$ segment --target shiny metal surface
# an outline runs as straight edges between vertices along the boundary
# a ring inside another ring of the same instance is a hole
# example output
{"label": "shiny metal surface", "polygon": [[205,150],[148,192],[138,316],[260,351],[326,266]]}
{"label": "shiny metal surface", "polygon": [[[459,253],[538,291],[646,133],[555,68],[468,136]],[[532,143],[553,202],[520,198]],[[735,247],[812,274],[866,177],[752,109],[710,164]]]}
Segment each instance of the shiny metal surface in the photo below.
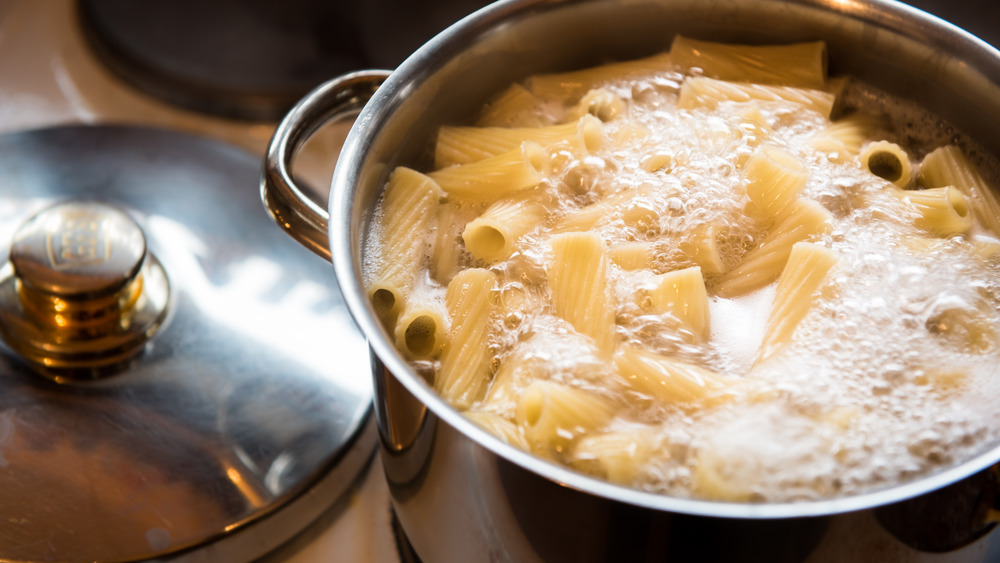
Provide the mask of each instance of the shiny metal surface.
{"label": "shiny metal surface", "polygon": [[[980,514],[995,508],[990,469],[1000,458],[1000,445],[950,469],[913,482],[859,496],[798,503],[744,504],[671,498],[618,487],[543,461],[500,442],[467,420],[437,397],[394,348],[393,339],[381,326],[361,286],[361,265],[368,224],[388,172],[401,163],[421,169],[438,124],[465,122],[490,94],[533,73],[576,69],[601,60],[634,57],[665,50],[674,34],[732,42],[788,42],[824,39],[828,44],[832,74],[847,73],[929,107],[977,140],[988,151],[1000,153],[1000,52],[965,32],[900,3],[880,0],[753,0],[714,2],[691,0],[514,0],[499,2],[463,20],[418,50],[385,81],[359,116],[342,150],[334,176],[330,201],[330,238],[333,263],[348,306],[380,362],[375,368],[381,452],[398,516],[418,554],[427,561],[601,561],[633,558],[638,560],[869,561],[917,560],[932,549],[912,540],[944,525],[954,533],[932,550],[948,552],[952,560],[991,561],[1000,556],[993,524]],[[916,513],[910,534],[899,533],[898,513]],[[949,489],[937,502],[933,491]]]}
{"label": "shiny metal surface", "polygon": [[309,256],[269,224],[257,200],[258,159],[227,145],[189,135],[142,128],[77,126],[24,132],[0,137],[0,176],[5,181],[0,202],[0,253],[7,255],[14,240],[19,263],[28,255],[29,236],[14,237],[23,222],[54,203],[79,200],[109,202],[133,219],[170,281],[171,298],[164,324],[127,368],[98,381],[57,383],[37,375],[11,346],[0,343],[0,561],[126,561],[150,559],[188,561],[250,561],[287,540],[328,507],[371,459],[373,434],[365,341],[349,319],[327,264]]}
{"label": "shiny metal surface", "polygon": [[323,125],[354,117],[374,94],[379,86],[389,75],[390,71],[365,71],[342,76],[318,87],[297,103],[278,125],[267,149],[264,171],[260,181],[262,200],[272,219],[290,235],[311,251],[328,261],[330,257],[328,234],[329,214],[306,195],[306,190],[297,185],[291,171],[294,157],[305,141]]}
{"label": "shiny metal surface", "polygon": [[28,218],[18,229],[11,243],[8,263],[0,271],[0,334],[5,342],[38,372],[59,381],[66,379],[90,379],[109,375],[139,353],[165,319],[169,298],[169,282],[160,262],[146,250],[145,236],[137,224],[123,211],[103,203],[71,200],[58,203]]}

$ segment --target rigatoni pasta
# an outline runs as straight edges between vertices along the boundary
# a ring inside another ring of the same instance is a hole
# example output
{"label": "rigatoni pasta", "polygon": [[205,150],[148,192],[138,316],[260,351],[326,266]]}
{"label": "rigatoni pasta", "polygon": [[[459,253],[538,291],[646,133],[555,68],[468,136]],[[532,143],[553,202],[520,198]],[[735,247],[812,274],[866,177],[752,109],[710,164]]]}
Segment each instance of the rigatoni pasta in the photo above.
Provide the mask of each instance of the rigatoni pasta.
{"label": "rigatoni pasta", "polygon": [[844,76],[826,76],[826,46],[817,42],[768,46],[724,45],[677,36],[667,54],[526,78],[493,98],[471,124],[445,124],[426,154],[431,169],[422,174],[402,167],[390,177],[370,239],[364,270],[372,302],[398,347],[442,397],[488,433],[554,462],[624,485],[672,495],[742,502],[789,501],[853,494],[935,470],[1000,438],[1000,413],[987,398],[1000,393],[1000,201],[993,192],[997,181],[972,165],[962,136],[936,134],[923,141],[907,120],[865,107],[875,91]]}

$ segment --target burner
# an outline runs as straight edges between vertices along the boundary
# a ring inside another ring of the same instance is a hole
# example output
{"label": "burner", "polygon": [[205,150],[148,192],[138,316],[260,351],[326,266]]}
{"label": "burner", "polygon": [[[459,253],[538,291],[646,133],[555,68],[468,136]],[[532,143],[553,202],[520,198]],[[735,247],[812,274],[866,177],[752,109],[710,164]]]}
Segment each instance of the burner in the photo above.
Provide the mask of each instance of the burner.
{"label": "burner", "polygon": [[374,0],[366,3],[349,0],[216,0],[210,3],[197,0],[80,0],[78,18],[93,49],[108,68],[134,87],[168,102],[200,112],[246,120],[277,120],[313,87],[342,73],[367,68],[393,68],[414,50],[444,27],[488,2],[469,0],[446,0],[430,6],[399,0]]}

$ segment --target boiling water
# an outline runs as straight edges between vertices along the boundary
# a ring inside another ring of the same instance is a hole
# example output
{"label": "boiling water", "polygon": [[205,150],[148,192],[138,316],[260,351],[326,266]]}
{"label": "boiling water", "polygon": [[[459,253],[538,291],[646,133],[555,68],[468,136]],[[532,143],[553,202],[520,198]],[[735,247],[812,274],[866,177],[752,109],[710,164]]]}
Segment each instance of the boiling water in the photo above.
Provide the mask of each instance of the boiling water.
{"label": "boiling water", "polygon": [[[542,226],[522,238],[511,259],[488,266],[499,276],[498,297],[518,291],[532,304],[493,322],[490,347],[497,367],[514,354],[533,360],[534,376],[601,394],[624,406],[604,431],[642,431],[656,443],[651,455],[638,460],[627,485],[676,496],[705,496],[754,501],[786,501],[848,495],[898,483],[950,466],[995,443],[1000,427],[999,295],[1000,261],[977,255],[970,240],[991,240],[994,234],[975,230],[970,236],[926,242],[927,235],[912,226],[913,212],[888,193],[888,183],[861,169],[855,161],[838,164],[807,147],[806,140],[827,124],[826,118],[784,102],[759,104],[759,110],[773,131],[766,140],[800,157],[810,170],[803,197],[819,202],[835,216],[833,230],[815,241],[835,251],[840,261],[821,287],[821,297],[794,333],[793,342],[772,360],[757,366],[758,349],[774,295],[774,285],[733,300],[712,296],[709,276],[711,339],[699,344],[672,317],[647,313],[641,298],[653,275],[693,265],[683,248],[708,225],[722,225],[723,261],[731,268],[767,231],[746,214],[739,158],[754,152],[755,136],[737,127],[747,107],[723,104],[716,112],[676,110],[678,72],[649,79],[605,86],[628,101],[627,113],[604,124],[604,146],[585,157],[555,149],[551,156],[552,173],[537,189],[547,203],[548,225],[617,193],[639,193],[638,200],[593,226],[609,246],[638,241],[655,242],[659,250],[650,270],[628,271],[611,266],[609,286],[616,304],[616,339],[711,369],[724,376],[757,382],[764,397],[697,409],[659,403],[627,387],[587,340],[547,309],[545,275],[550,227]],[[954,141],[980,157],[980,166],[995,180],[996,165],[934,116],[855,81],[845,94],[845,105],[882,118],[871,140],[890,140],[906,147],[914,163],[935,147]],[[569,447],[542,453],[584,471],[596,470]],[[514,420],[515,399],[509,398],[472,406]],[[440,301],[444,285],[423,274],[415,291]],[[644,156],[666,154],[673,165],[666,171],[646,172],[641,165]],[[707,470],[725,491],[707,492],[701,483]],[[472,220],[483,208],[470,205],[459,220]],[[466,266],[484,266],[465,254]]]}

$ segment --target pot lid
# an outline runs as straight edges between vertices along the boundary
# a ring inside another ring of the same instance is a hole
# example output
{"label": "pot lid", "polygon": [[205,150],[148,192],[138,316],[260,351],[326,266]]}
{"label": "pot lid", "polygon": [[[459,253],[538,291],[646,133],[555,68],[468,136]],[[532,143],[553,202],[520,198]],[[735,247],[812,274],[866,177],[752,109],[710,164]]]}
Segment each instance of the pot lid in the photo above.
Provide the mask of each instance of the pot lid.
{"label": "pot lid", "polygon": [[368,348],[347,313],[329,265],[306,252],[271,223],[258,198],[260,159],[224,144],[180,133],[131,127],[73,126],[22,132],[0,137],[0,404],[0,561],[128,561],[150,559],[249,561],[283,543],[328,508],[370,460],[374,447]]}

